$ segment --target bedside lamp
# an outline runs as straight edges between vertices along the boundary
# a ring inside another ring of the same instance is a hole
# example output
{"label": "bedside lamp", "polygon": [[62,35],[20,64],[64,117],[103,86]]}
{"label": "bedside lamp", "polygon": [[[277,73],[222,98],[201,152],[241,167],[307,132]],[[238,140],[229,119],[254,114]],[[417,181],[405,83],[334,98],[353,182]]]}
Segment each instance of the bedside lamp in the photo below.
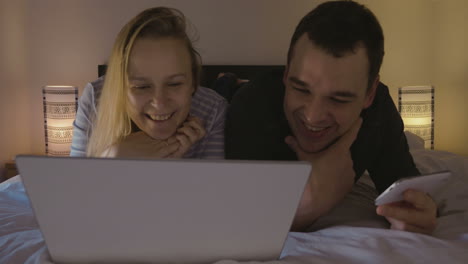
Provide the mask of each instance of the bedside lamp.
{"label": "bedside lamp", "polygon": [[434,88],[431,86],[407,86],[399,88],[399,111],[405,125],[405,129],[419,136],[424,140],[426,149],[434,149]]}
{"label": "bedside lamp", "polygon": [[45,150],[47,155],[52,156],[69,156],[73,133],[73,122],[75,118],[77,109],[78,88],[74,86],[43,86],[43,102],[44,118],[45,140]]}

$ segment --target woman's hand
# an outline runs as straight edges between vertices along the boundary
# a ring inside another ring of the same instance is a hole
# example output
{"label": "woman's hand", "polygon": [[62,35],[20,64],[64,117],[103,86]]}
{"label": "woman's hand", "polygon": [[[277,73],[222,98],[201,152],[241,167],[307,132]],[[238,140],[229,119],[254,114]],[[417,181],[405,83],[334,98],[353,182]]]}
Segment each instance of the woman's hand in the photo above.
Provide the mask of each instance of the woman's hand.
{"label": "woman's hand", "polygon": [[128,136],[121,142],[117,145],[112,147],[108,153],[107,157],[137,158],[154,158],[158,159],[163,158],[167,158],[175,153],[179,149],[181,145],[179,141],[173,136],[165,140],[160,140],[154,139],[149,136],[143,131],[132,133]]}
{"label": "woman's hand", "polygon": [[204,127],[200,118],[193,116],[189,115],[185,122],[184,122],[180,128],[178,128],[176,133],[174,136],[179,143],[179,148],[173,153],[168,156],[168,158],[181,158],[190,148],[194,144],[204,137],[206,135],[206,131]]}
{"label": "woman's hand", "polygon": [[102,155],[104,157],[139,158],[154,158],[158,159],[167,158],[182,158],[185,153],[189,150],[191,146],[197,142],[207,134],[199,118],[189,115],[185,122],[177,129],[176,133],[167,139],[163,140],[154,139],[149,136],[143,131],[132,133],[120,142],[120,143],[113,146]]}

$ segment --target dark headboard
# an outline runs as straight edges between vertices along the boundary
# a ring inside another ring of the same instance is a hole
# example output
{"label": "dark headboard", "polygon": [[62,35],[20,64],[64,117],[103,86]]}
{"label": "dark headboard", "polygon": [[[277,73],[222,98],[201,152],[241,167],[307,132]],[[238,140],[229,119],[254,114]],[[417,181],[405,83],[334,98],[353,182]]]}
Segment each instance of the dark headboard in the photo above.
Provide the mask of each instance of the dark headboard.
{"label": "dark headboard", "polygon": [[[200,85],[206,87],[210,87],[214,81],[217,77],[219,73],[224,72],[228,72],[235,73],[239,78],[251,80],[256,76],[263,73],[271,71],[271,70],[284,69],[284,66],[276,65],[206,65],[202,67],[202,73],[200,83]],[[98,75],[99,77],[105,74],[106,69],[107,65],[98,65]]]}
{"label": "dark headboard", "polygon": [[107,65],[103,64],[104,65],[98,65],[98,77],[100,77],[104,75],[105,75],[107,69]]}
{"label": "dark headboard", "polygon": [[224,72],[228,72],[236,74],[240,79],[244,79],[251,80],[260,74],[271,71],[271,70],[284,69],[284,66],[274,65],[206,65],[202,67],[202,74],[200,82],[200,85],[206,87],[210,87],[216,79],[219,73]]}

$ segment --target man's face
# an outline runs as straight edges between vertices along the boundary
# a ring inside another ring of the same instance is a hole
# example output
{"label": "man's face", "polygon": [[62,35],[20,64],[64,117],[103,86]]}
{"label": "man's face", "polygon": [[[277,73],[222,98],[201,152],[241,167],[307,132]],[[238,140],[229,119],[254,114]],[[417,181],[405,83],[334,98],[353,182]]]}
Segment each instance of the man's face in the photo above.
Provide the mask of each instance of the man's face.
{"label": "man's face", "polygon": [[372,104],[378,79],[373,84],[371,89],[367,91],[369,65],[365,48],[361,46],[356,47],[355,52],[346,54],[338,58],[318,47],[304,34],[295,44],[293,55],[284,75],[285,92],[284,105],[285,114],[292,131],[298,142],[301,149],[306,152],[313,153],[324,150],[350,129],[352,125],[359,117],[362,110]]}

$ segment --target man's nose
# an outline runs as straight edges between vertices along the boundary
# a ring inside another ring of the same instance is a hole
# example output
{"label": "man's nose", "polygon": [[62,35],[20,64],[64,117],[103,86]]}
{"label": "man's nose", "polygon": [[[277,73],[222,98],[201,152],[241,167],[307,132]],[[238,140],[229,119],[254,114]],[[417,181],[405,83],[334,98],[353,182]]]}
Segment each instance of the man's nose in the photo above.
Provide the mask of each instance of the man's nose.
{"label": "man's nose", "polygon": [[328,107],[326,103],[319,99],[315,98],[308,100],[305,104],[303,114],[306,122],[310,124],[316,124],[321,122],[327,119],[328,113]]}

